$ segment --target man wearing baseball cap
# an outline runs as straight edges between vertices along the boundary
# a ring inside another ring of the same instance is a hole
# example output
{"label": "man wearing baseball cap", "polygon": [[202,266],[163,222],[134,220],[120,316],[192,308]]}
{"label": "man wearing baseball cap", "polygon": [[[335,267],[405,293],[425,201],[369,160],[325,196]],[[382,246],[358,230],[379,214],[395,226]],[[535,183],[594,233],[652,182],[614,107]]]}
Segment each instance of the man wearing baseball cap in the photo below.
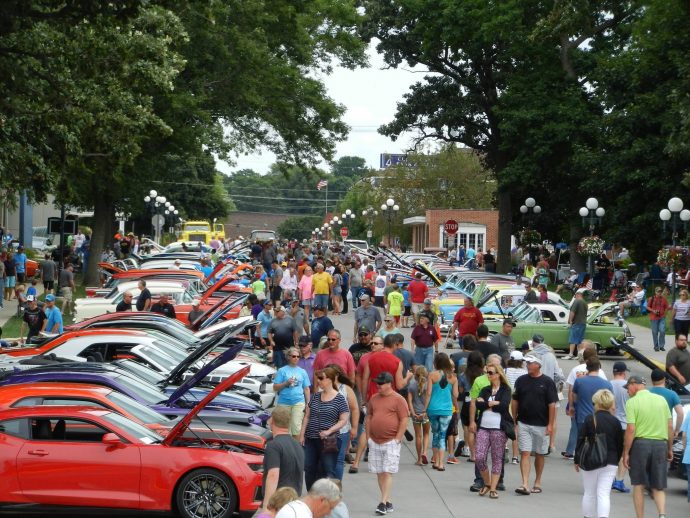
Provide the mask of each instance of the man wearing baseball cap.
{"label": "man wearing baseball cap", "polygon": [[59,308],[55,305],[56,297],[52,293],[45,296],[45,302],[44,311],[47,317],[47,318],[44,322],[44,326],[42,330],[48,333],[63,333],[63,322],[62,315]]}
{"label": "man wearing baseball cap", "polygon": [[298,361],[298,366],[307,371],[310,380],[313,379],[313,364],[316,356],[313,352],[311,337],[308,335],[304,335],[299,338],[300,359]]}
{"label": "man wearing baseball cap", "polygon": [[358,336],[358,329],[363,326],[367,328],[373,336],[378,331],[382,324],[382,318],[381,313],[377,308],[372,306],[370,297],[363,292],[360,296],[360,306],[354,313],[354,329],[353,336]]}
{"label": "man wearing baseball cap", "polygon": [[626,404],[626,412],[627,424],[624,441],[623,462],[630,473],[630,477],[633,488],[633,501],[637,518],[644,518],[644,486],[651,488],[652,494],[659,516],[665,516],[665,489],[667,485],[667,462],[673,459],[673,440],[672,417],[668,405],[663,397],[646,390],[646,382],[644,378],[634,375],[629,377],[625,386],[630,397]]}
{"label": "man wearing baseball cap", "polygon": [[[366,434],[369,439],[369,471],[376,474],[381,494],[380,502],[374,511],[380,516],[394,511],[391,499],[392,475],[398,471],[402,438],[407,427],[409,412],[407,402],[393,388],[393,377],[389,371],[382,371],[373,379],[378,391],[372,396],[367,405],[367,413],[365,423]],[[377,354],[387,354],[381,352]]]}
{"label": "man wearing baseball cap", "polygon": [[192,302],[192,309],[189,314],[189,321],[191,325],[195,321],[206,312],[200,309],[200,300],[196,297]]}
{"label": "man wearing baseball cap", "polygon": [[[528,374],[520,377],[516,380],[513,394],[512,411],[516,425],[516,433],[521,456],[520,461],[520,466],[522,485],[514,491],[520,495],[528,495],[542,492],[541,479],[544,467],[544,457],[549,451],[549,436],[553,433],[558,397],[555,383],[551,378],[541,373],[541,361],[538,357],[528,354],[525,358]],[[533,452],[535,459],[535,481],[531,489],[529,485],[530,463],[530,457]]]}
{"label": "man wearing baseball cap", "polygon": [[46,316],[42,310],[38,307],[35,295],[27,295],[27,305],[22,316],[22,321],[19,338],[20,342],[23,343],[24,329],[26,323],[28,329],[26,341],[30,341],[32,337],[37,336],[43,327],[43,324],[46,319]]}
{"label": "man wearing baseball cap", "polygon": [[432,306],[432,301],[428,298],[424,298],[422,309],[419,312],[416,320],[419,324],[419,317],[423,315],[427,317],[431,326],[435,326],[437,316]]}
{"label": "man wearing baseball cap", "polygon": [[331,330],[335,328],[331,320],[325,313],[325,308],[319,304],[312,307],[313,315],[313,319],[311,323],[311,341],[317,348],[321,340]]}

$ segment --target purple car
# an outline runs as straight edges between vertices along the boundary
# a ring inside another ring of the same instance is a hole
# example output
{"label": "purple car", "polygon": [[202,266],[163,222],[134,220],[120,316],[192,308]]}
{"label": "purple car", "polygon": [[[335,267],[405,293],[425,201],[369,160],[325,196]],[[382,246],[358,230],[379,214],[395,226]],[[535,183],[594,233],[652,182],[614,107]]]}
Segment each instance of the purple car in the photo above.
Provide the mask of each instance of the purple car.
{"label": "purple car", "polygon": [[[188,413],[208,391],[202,390],[192,391],[192,387],[198,384],[213,370],[233,359],[242,348],[240,344],[225,351],[194,374],[169,395],[160,387],[149,383],[114,365],[88,362],[57,362],[53,364],[40,366],[27,370],[3,373],[0,377],[0,386],[14,384],[36,382],[55,382],[88,383],[106,386],[118,391],[172,419]],[[203,419],[209,418],[216,422],[244,424],[256,424],[264,426],[269,417],[266,411],[257,411],[257,405],[242,409],[237,407],[237,398],[220,395],[198,415]]]}

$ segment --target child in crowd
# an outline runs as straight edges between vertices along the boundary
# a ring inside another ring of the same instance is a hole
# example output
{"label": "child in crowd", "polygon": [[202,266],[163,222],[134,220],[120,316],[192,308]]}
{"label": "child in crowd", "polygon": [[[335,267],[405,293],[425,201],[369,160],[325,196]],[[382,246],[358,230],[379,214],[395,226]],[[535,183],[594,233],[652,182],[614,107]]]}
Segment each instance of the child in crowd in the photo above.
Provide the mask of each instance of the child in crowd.
{"label": "child in crowd", "polygon": [[413,379],[408,383],[407,399],[415,433],[415,443],[417,454],[417,460],[416,465],[428,465],[428,460],[426,453],[428,451],[430,438],[430,422],[428,417],[425,412],[425,401],[427,389],[428,377],[428,371],[425,366],[421,365],[416,367]]}
{"label": "child in crowd", "polygon": [[298,499],[298,493],[291,487],[281,487],[276,490],[270,498],[267,505],[267,509],[261,511],[255,518],[274,518],[281,508],[290,502]]}

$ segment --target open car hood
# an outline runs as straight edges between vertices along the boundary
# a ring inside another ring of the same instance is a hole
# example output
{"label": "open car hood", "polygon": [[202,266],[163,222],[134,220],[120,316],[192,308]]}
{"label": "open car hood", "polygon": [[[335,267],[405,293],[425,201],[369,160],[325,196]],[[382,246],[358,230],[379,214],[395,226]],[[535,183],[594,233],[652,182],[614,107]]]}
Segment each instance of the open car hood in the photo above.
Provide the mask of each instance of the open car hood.
{"label": "open car hood", "polygon": [[[181,362],[170,372],[165,380],[165,385],[174,384],[178,384],[182,379],[183,374],[187,371],[199,360],[205,356],[217,346],[244,329],[245,324],[244,320],[251,320],[251,317],[243,317],[241,322],[236,322],[230,327],[223,332],[219,332],[217,335],[208,338],[189,354],[185,360]],[[207,368],[210,362],[187,380],[194,380],[195,384],[201,381],[208,373]],[[240,351],[237,352],[232,358],[228,358],[226,361],[232,360]],[[199,377],[200,372],[204,374]]]}
{"label": "open car hood", "polygon": [[[249,373],[249,367],[245,367],[231,376],[227,378],[220,383],[212,390],[176,424],[162,442],[164,445],[169,446],[184,433],[192,421],[199,413],[207,405],[220,394],[229,388]],[[222,354],[219,358],[223,356]]]}
{"label": "open car hood", "polygon": [[193,334],[197,337],[203,339],[209,336],[223,331],[241,322],[245,328],[259,323],[250,316],[244,316],[236,319],[226,320],[221,320]]}
{"label": "open car hood", "polygon": [[174,391],[166,402],[166,406],[172,406],[189,391],[198,384],[210,373],[217,368],[234,359],[243,347],[242,343],[229,348],[225,351],[206,364],[191,376]]}
{"label": "open car hood", "polygon": [[[237,297],[236,298],[210,315],[198,325],[199,330],[205,329],[211,326],[233,309],[239,306],[243,305],[249,294],[238,294],[237,292],[233,292],[227,297],[223,299],[224,301],[230,299],[228,298]],[[198,320],[202,319],[204,315],[202,315]]]}
{"label": "open car hood", "polygon": [[617,311],[618,304],[614,302],[609,302],[604,304],[603,304],[597,308],[588,316],[587,321],[588,324],[591,323],[604,313],[608,312],[615,308]]}

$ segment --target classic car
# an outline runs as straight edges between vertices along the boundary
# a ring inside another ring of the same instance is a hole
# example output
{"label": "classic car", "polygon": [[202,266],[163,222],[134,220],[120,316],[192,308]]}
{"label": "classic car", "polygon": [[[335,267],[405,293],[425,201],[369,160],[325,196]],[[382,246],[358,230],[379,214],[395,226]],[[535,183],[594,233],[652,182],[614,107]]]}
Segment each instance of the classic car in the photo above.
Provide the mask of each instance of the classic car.
{"label": "classic car", "polygon": [[[531,340],[533,334],[540,334],[544,336],[547,344],[557,351],[568,351],[568,345],[569,327],[567,323],[552,321],[545,321],[538,309],[523,302],[511,310],[509,315],[514,321],[512,336],[515,343],[520,343]],[[618,307],[616,303],[606,303],[587,316],[587,325],[584,338],[591,340],[596,345],[597,349],[605,352],[617,354],[620,350],[610,342],[610,338],[626,338],[631,345],[634,339],[627,323],[616,318]],[[502,318],[485,319],[485,323],[492,334],[500,332],[502,325]]]}
{"label": "classic car", "polygon": [[88,406],[30,406],[0,411],[0,461],[4,467],[5,482],[0,490],[0,501],[9,503],[175,512],[186,518],[205,516],[216,518],[228,518],[236,512],[252,512],[260,506],[263,456],[244,453],[240,448],[224,442],[184,437],[184,432],[196,416],[216,395],[229,387],[234,380],[231,376],[201,401],[164,437],[144,426],[112,410]]}

